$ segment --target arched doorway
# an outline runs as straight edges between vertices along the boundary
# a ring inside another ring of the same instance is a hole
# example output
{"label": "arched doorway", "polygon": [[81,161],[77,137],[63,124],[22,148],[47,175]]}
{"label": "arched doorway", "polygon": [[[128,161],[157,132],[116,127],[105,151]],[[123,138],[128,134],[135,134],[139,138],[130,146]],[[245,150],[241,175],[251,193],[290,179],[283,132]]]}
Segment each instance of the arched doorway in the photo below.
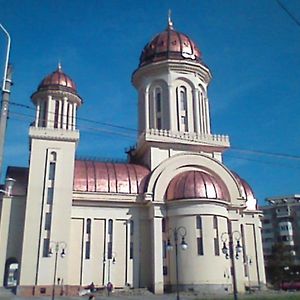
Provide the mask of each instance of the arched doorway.
{"label": "arched doorway", "polygon": [[10,258],[8,259],[7,259],[5,267],[4,286],[7,288],[12,288],[16,287],[18,282],[19,268],[19,264],[16,258]]}

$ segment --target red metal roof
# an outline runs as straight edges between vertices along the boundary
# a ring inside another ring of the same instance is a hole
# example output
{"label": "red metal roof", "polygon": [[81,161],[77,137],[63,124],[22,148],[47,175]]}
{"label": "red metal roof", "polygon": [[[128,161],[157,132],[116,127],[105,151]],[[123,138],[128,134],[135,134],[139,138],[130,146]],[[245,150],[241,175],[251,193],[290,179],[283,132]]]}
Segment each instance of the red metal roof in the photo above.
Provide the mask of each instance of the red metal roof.
{"label": "red metal roof", "polygon": [[153,38],[144,48],[140,57],[140,62],[139,66],[143,66],[150,63],[164,60],[168,59],[191,60],[201,62],[201,52],[193,41],[186,35],[182,33],[175,31],[172,25],[170,23],[166,30],[160,33]]}
{"label": "red metal roof", "polygon": [[67,75],[63,72],[61,66],[59,65],[56,71],[55,71],[44,78],[41,82],[38,87],[38,90],[53,89],[62,89],[76,94],[77,90],[75,82]]}
{"label": "red metal roof", "polygon": [[83,192],[101,192],[114,193],[137,194],[144,192],[145,180],[150,171],[146,168],[140,165],[120,163],[102,162],[83,160],[76,160],[75,162],[74,179],[73,190]]}
{"label": "red metal roof", "polygon": [[175,176],[171,181],[168,187],[167,192],[167,200],[184,199],[205,198],[209,199],[213,199],[228,200],[229,198],[228,193],[222,182],[215,177],[202,171],[186,171]]}
{"label": "red metal roof", "polygon": [[247,200],[255,200],[254,194],[249,184],[242,178],[236,173],[232,171],[230,172],[233,174],[237,181],[239,185],[242,195],[243,198]]}

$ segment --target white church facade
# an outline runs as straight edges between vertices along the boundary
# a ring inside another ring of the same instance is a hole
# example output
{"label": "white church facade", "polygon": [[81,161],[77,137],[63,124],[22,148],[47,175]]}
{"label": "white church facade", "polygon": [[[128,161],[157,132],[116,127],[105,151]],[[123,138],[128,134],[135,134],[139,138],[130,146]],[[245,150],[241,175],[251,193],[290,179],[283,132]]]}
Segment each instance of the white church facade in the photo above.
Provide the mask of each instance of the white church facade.
{"label": "white church facade", "polygon": [[230,147],[228,136],[211,134],[208,87],[212,77],[209,68],[203,63],[199,49],[188,36],[175,30],[170,19],[167,28],[152,39],[143,49],[138,67],[132,76],[132,82],[138,93],[138,140],[135,148],[128,153],[128,163],[119,163],[75,159],[76,146],[79,142],[79,132],[76,128],[77,109],[83,104],[75,84],[63,71],[60,66],[56,71],[44,78],[31,98],[36,108],[36,119],[29,129],[30,157],[28,168],[8,167],[7,176],[16,180],[12,189],[2,197],[0,215],[0,283],[6,287],[13,278],[18,295],[30,296],[51,295],[54,273],[56,282],[55,295],[78,295],[81,288],[92,283],[97,287],[105,287],[109,281],[116,288],[148,288],[157,294],[176,289],[177,280],[179,290],[202,291],[218,293],[244,292],[250,286],[264,287],[265,277],[261,233],[261,212],[257,208],[256,200],[250,187],[244,180],[222,163],[222,153]]}

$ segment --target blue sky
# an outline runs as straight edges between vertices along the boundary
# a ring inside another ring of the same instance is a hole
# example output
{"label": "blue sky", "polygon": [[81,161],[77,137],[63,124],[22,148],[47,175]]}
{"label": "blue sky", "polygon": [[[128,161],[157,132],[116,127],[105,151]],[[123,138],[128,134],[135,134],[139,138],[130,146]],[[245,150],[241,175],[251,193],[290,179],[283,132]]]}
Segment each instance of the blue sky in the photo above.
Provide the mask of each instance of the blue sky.
{"label": "blue sky", "polygon": [[[299,154],[300,134],[300,28],[274,0],[230,0],[142,1],[62,0],[42,1],[0,0],[0,21],[10,33],[12,38],[11,59],[14,69],[11,102],[29,105],[30,109],[11,105],[5,150],[5,165],[28,166],[28,126],[34,118],[34,108],[30,101],[30,96],[44,77],[56,69],[58,61],[62,62],[63,69],[77,84],[79,93],[85,101],[77,116],[134,129],[137,125],[137,94],[131,83],[131,74],[137,67],[140,54],[145,44],[166,27],[168,9],[172,8],[172,17],[175,29],[189,35],[203,52],[203,59],[212,71],[213,77],[209,90],[212,130],[216,134],[229,134],[232,147],[224,156],[224,163],[249,182],[261,204],[267,196],[300,193],[300,158]],[[135,130],[122,130],[98,124],[90,124],[82,120],[77,123],[82,134],[77,154],[83,156],[125,159],[124,149],[136,144]],[[285,5],[300,21],[300,0],[280,0]],[[0,32],[0,61],[2,78],[6,42],[4,34]],[[280,153],[285,155],[279,156],[260,154],[256,150],[268,153]]]}

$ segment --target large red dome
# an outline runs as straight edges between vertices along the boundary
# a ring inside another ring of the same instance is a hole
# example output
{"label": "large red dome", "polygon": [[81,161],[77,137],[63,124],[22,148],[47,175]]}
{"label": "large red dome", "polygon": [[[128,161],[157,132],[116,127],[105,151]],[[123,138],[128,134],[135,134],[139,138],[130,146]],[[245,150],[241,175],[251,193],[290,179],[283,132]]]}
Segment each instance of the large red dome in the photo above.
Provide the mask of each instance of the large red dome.
{"label": "large red dome", "polygon": [[59,63],[57,70],[52,73],[44,78],[41,82],[38,87],[38,91],[44,90],[55,89],[59,89],[71,92],[77,94],[77,90],[75,82],[67,75],[63,72],[61,67]]}
{"label": "large red dome", "polygon": [[197,198],[227,200],[230,198],[226,189],[220,180],[210,174],[204,172],[199,170],[195,171],[193,170],[191,171],[187,171],[179,174],[172,179],[168,187],[167,192],[167,200],[186,199],[193,199]]}
{"label": "large red dome", "polygon": [[154,37],[144,48],[140,57],[139,67],[146,65],[150,63],[164,60],[169,59],[184,60],[188,60],[192,61],[201,62],[201,53],[199,49],[193,41],[186,35],[182,33],[175,31],[173,27],[172,22],[169,22],[167,29]]}

